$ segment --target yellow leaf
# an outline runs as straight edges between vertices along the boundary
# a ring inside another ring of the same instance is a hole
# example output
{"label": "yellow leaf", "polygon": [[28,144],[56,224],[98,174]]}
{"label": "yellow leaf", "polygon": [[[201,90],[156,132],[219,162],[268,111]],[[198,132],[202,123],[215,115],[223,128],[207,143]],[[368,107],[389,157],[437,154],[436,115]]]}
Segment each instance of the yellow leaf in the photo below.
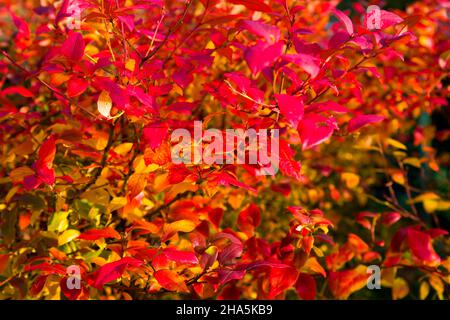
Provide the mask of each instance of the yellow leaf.
{"label": "yellow leaf", "polygon": [[396,272],[396,268],[383,268],[381,272],[381,285],[384,287],[388,287],[392,288],[395,280]]}
{"label": "yellow leaf", "polygon": [[190,232],[194,230],[196,226],[195,223],[189,220],[178,220],[168,225],[167,229],[171,231],[177,232],[181,231],[182,232]]}
{"label": "yellow leaf", "polygon": [[420,286],[419,292],[420,298],[421,300],[425,300],[429,293],[430,289],[429,284],[425,281],[423,281]]}
{"label": "yellow leaf", "polygon": [[443,300],[444,285],[442,281],[439,277],[432,275],[431,277],[430,275],[429,282],[430,284],[437,293],[438,296],[440,300]]}
{"label": "yellow leaf", "polygon": [[436,200],[441,198],[436,194],[432,192],[426,192],[416,197],[410,202],[407,203],[413,203],[422,202],[426,200],[430,200],[432,199]]}
{"label": "yellow leaf", "polygon": [[20,188],[20,185],[17,185],[15,186],[9,190],[6,196],[5,197],[5,202],[8,203]]}
{"label": "yellow leaf", "polygon": [[341,177],[342,179],[346,184],[349,189],[352,189],[359,185],[360,179],[359,175],[349,172],[344,172]]}
{"label": "yellow leaf", "polygon": [[135,68],[136,62],[134,59],[129,59],[126,63],[125,68],[131,72],[133,72]]}
{"label": "yellow leaf", "polygon": [[446,271],[450,271],[450,257],[447,257],[446,259],[441,262],[441,265],[445,268],[448,270]]}
{"label": "yellow leaf", "polygon": [[407,164],[414,167],[419,168],[421,167],[421,163],[419,159],[417,158],[407,157],[409,158],[405,158],[403,161],[404,164]]}
{"label": "yellow leaf", "polygon": [[113,198],[109,205],[109,209],[110,211],[114,211],[119,209],[123,207],[127,204],[127,199],[124,197],[115,197],[117,198]]}
{"label": "yellow leaf", "polygon": [[234,193],[230,193],[227,200],[231,207],[236,210],[237,209],[241,206],[242,202],[243,201],[245,197],[244,194],[243,194],[239,192],[232,192]]}
{"label": "yellow leaf", "polygon": [[205,48],[206,49],[215,49],[215,44],[210,40],[207,44]]}
{"label": "yellow leaf", "polygon": [[407,147],[402,143],[396,140],[389,138],[388,140],[387,138],[387,143],[392,146],[398,149],[405,150],[407,150]]}
{"label": "yellow leaf", "polygon": [[313,248],[312,248],[315,253],[318,257],[324,257],[324,253],[323,252],[319,247],[313,246]]}
{"label": "yellow leaf", "polygon": [[402,278],[396,278],[394,281],[392,289],[392,296],[393,300],[403,299],[405,297],[409,294],[409,287],[407,282]]}
{"label": "yellow leaf", "polygon": [[405,183],[405,177],[403,173],[404,172],[398,171],[393,173],[392,172],[392,177],[393,181],[401,185],[404,185]]}
{"label": "yellow leaf", "polygon": [[113,149],[116,153],[122,156],[124,156],[129,153],[133,145],[134,144],[129,142],[127,143],[123,143],[117,146]]}
{"label": "yellow leaf", "polygon": [[446,211],[450,210],[450,201],[447,201],[443,200],[438,202],[438,208],[437,206],[436,210],[441,211]]}
{"label": "yellow leaf", "polygon": [[423,201],[423,205],[425,210],[427,213],[431,213],[435,212],[438,207],[438,201],[433,199],[430,199]]}
{"label": "yellow leaf", "polygon": [[103,115],[104,117],[109,118],[110,118],[110,113],[112,106],[112,101],[110,96],[108,92],[103,90],[100,94],[97,103],[97,105],[99,113]]}
{"label": "yellow leaf", "polygon": [[71,241],[79,236],[80,232],[78,230],[72,229],[71,229],[64,231],[58,238],[58,245],[60,246],[65,244]]}
{"label": "yellow leaf", "polygon": [[108,192],[105,188],[98,188],[96,189],[92,189],[85,192],[80,196],[83,199],[87,199],[89,202],[94,203],[97,205],[102,205],[106,207],[109,204],[110,196]]}
{"label": "yellow leaf", "polygon": [[2,177],[4,178],[0,178],[0,184],[4,184],[12,182],[11,181],[10,177]]}
{"label": "yellow leaf", "polygon": [[324,269],[319,263],[315,257],[310,257],[305,263],[302,268],[302,271],[308,273],[318,273],[326,277],[326,273]]}

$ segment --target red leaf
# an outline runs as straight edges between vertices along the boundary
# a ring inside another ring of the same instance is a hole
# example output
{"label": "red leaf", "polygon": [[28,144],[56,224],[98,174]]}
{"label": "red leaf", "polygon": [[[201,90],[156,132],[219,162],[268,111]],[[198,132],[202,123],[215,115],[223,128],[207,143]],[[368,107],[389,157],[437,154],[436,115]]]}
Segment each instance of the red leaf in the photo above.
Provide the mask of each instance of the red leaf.
{"label": "red leaf", "polygon": [[122,110],[128,107],[130,103],[128,92],[130,92],[129,88],[126,90],[122,88],[115,82],[108,78],[104,77],[95,77],[92,82],[92,85],[100,91],[104,90],[108,92],[112,100],[117,107]]}
{"label": "red leaf", "polygon": [[117,231],[110,227],[105,227],[107,228],[99,229],[91,229],[85,232],[84,232],[78,236],[78,239],[87,240],[96,240],[102,238],[110,238],[121,239],[120,235]]}
{"label": "red leaf", "polygon": [[237,222],[239,229],[241,230],[249,236],[252,236],[254,232],[254,229],[259,225],[261,220],[261,216],[259,208],[254,204],[252,202],[247,208],[240,212]]}
{"label": "red leaf", "polygon": [[263,272],[267,273],[264,279],[266,283],[263,287],[268,288],[267,297],[262,297],[265,298],[272,299],[285,291],[294,285],[297,279],[298,275],[298,271],[293,267],[289,265],[276,261],[258,261],[248,264],[245,270],[249,271],[253,270],[258,273]]}
{"label": "red leaf", "polygon": [[329,111],[337,113],[347,113],[348,109],[345,107],[333,101],[328,101],[324,102],[321,102],[312,104],[308,106],[307,111],[308,113],[313,112],[322,112]]}
{"label": "red leaf", "polygon": [[221,285],[233,280],[239,280],[243,278],[245,274],[245,271],[243,270],[230,270],[222,269],[218,271],[219,281]]}
{"label": "red leaf", "polygon": [[271,66],[278,58],[282,53],[284,45],[284,41],[280,41],[272,45],[266,44],[265,42],[259,41],[257,44],[251,47],[247,48],[244,54],[244,58],[252,71],[253,75],[255,75],[262,70],[267,67]]}
{"label": "red leaf", "polygon": [[297,128],[299,122],[303,117],[304,110],[304,106],[303,99],[300,97],[291,96],[286,94],[275,94],[275,98],[279,107],[281,114],[286,118],[293,128]]}
{"label": "red leaf", "polygon": [[23,96],[24,97],[33,97],[33,93],[27,89],[23,87],[19,86],[11,86],[1,91],[2,95],[18,94]]}
{"label": "red leaf", "polygon": [[280,265],[278,266],[272,266],[268,274],[269,289],[268,296],[269,299],[273,299],[280,294],[294,285],[297,279],[298,275],[298,271],[294,268],[290,266],[286,265]]}
{"label": "red leaf", "polygon": [[0,254],[0,274],[2,274],[6,268],[8,264],[10,254]]}
{"label": "red leaf", "polygon": [[45,274],[53,274],[66,275],[66,269],[61,265],[56,264],[54,265],[50,264],[47,262],[43,262],[41,263],[32,265],[30,264],[25,266],[24,271],[31,271],[38,270]]}
{"label": "red leaf", "polygon": [[305,54],[297,53],[299,54],[288,54],[284,55],[284,60],[291,62],[297,65],[310,75],[313,80],[316,76],[317,76],[320,71],[319,59],[318,59],[313,56]]}
{"label": "red leaf", "polygon": [[174,82],[179,86],[184,89],[191,83],[193,82],[194,78],[192,74],[193,73],[188,70],[184,70],[186,69],[179,68],[174,72],[173,77]]}
{"label": "red leaf", "polygon": [[27,190],[33,190],[37,188],[42,184],[42,180],[41,180],[37,177],[33,175],[25,177],[23,182],[24,186]]}
{"label": "red leaf", "polygon": [[229,239],[222,248],[218,255],[218,261],[223,264],[229,261],[242,255],[243,250],[243,246],[241,241],[236,237],[230,233],[224,232],[220,232],[215,235],[212,241],[215,242],[220,242],[224,239]]}
{"label": "red leaf", "polygon": [[286,175],[294,178],[300,181],[301,175],[301,164],[294,160],[294,152],[286,141],[280,139],[279,150],[279,166],[282,173]]}
{"label": "red leaf", "polygon": [[177,184],[185,180],[191,173],[184,163],[180,164],[174,164],[169,166],[168,171],[169,171],[168,178],[170,184]]}
{"label": "red leaf", "polygon": [[430,235],[432,237],[430,238],[435,238],[439,236],[446,235],[450,232],[447,231],[442,229],[437,228],[434,228],[426,230],[426,233]]}
{"label": "red leaf", "polygon": [[28,25],[25,20],[19,17],[12,12],[10,12],[11,15],[14,23],[18,30],[16,37],[23,38],[29,38],[30,36],[30,31]]}
{"label": "red leaf", "polygon": [[413,255],[417,259],[419,263],[421,263],[432,266],[436,266],[440,264],[441,259],[434,250],[431,241],[431,236],[426,233],[409,228],[407,232],[407,241]]}
{"label": "red leaf", "polygon": [[38,155],[38,159],[35,164],[37,174],[40,179],[47,184],[53,184],[55,181],[55,173],[53,168],[53,161],[55,156],[56,150],[55,140],[53,136],[50,136],[40,147]]}
{"label": "red leaf", "polygon": [[208,211],[208,217],[211,223],[212,223],[216,230],[218,230],[224,213],[224,210],[221,208],[214,208],[216,209],[212,209],[209,213]]}
{"label": "red leaf", "polygon": [[278,27],[261,22],[261,21],[244,20],[238,25],[242,28],[246,29],[254,34],[265,38],[266,42],[272,44],[279,41],[280,37],[280,30]]}
{"label": "red leaf", "polygon": [[303,119],[300,123],[298,129],[299,134],[302,141],[302,149],[305,150],[313,147],[320,144],[329,139],[332,135],[334,131],[339,129],[336,121],[333,116],[326,117],[316,114],[306,114]]}
{"label": "red leaf", "polygon": [[367,28],[372,29],[385,29],[391,26],[402,22],[404,20],[397,15],[391,12],[384,10],[372,10],[368,11],[364,17],[364,24]]}
{"label": "red leaf", "polygon": [[401,219],[401,217],[400,213],[396,212],[388,212],[383,214],[382,213],[381,223],[386,225],[389,226]]}
{"label": "red leaf", "polygon": [[35,296],[39,294],[42,290],[43,289],[45,284],[48,277],[48,275],[40,275],[34,280],[29,290],[30,295]]}
{"label": "red leaf", "polygon": [[181,264],[196,264],[199,262],[197,257],[196,256],[193,252],[177,250],[178,249],[169,248],[167,248],[163,250],[163,254],[170,260],[174,261]]}
{"label": "red leaf", "polygon": [[257,192],[255,191],[257,190],[239,181],[228,173],[226,172],[220,172],[222,173],[212,174],[211,173],[210,178],[209,180],[214,182],[220,185],[227,186],[233,185],[234,186],[246,189],[253,192]]}
{"label": "red leaf", "polygon": [[262,297],[265,298],[272,299],[285,291],[294,285],[297,279],[298,275],[298,271],[293,267],[289,265],[276,261],[256,261],[247,265],[246,270],[248,271],[253,270],[257,272],[266,272],[268,276],[264,277],[267,284],[262,286],[268,288],[268,293],[267,297]]}
{"label": "red leaf", "polygon": [[251,10],[265,12],[271,12],[272,10],[268,5],[263,2],[263,0],[226,0],[229,2],[235,4],[243,5],[246,7]]}
{"label": "red leaf", "polygon": [[94,287],[101,289],[103,285],[107,283],[115,280],[119,278],[128,266],[138,267],[141,266],[143,262],[139,260],[130,257],[126,257],[114,262],[108,263],[99,268],[96,274]]}
{"label": "red leaf", "polygon": [[120,15],[119,14],[118,19],[126,25],[129,31],[133,31],[135,25],[134,22],[134,15]]}
{"label": "red leaf", "polygon": [[71,32],[73,33],[70,33],[68,38],[66,39],[62,45],[61,49],[61,53],[66,57],[71,60],[75,61],[79,61],[83,58],[85,47],[84,41],[82,36],[81,33],[75,32]]}
{"label": "red leaf", "polygon": [[378,115],[357,115],[357,116],[353,118],[349,121],[348,128],[348,133],[353,132],[369,124],[373,123],[377,123],[382,121],[386,118],[385,117]]}
{"label": "red leaf", "polygon": [[353,35],[354,31],[353,24],[351,20],[346,14],[341,11],[337,9],[336,8],[333,12],[341,22],[344,26],[347,32],[350,36]]}
{"label": "red leaf", "polygon": [[60,285],[61,291],[67,299],[72,300],[82,299],[83,297],[87,298],[88,294],[88,289],[82,284],[81,284],[79,289],[73,288],[68,289],[67,283],[68,277],[63,277],[60,282]]}
{"label": "red leaf", "polygon": [[304,300],[314,300],[316,296],[316,283],[314,277],[308,274],[302,273],[300,273],[296,282],[295,286],[298,296]]}
{"label": "red leaf", "polygon": [[143,132],[144,141],[149,145],[152,150],[154,150],[160,146],[163,140],[167,138],[168,132],[168,126],[162,123],[154,123],[144,127]]}
{"label": "red leaf", "polygon": [[87,81],[78,77],[73,77],[68,81],[67,92],[68,96],[70,97],[74,97],[80,95],[88,88],[89,84]]}

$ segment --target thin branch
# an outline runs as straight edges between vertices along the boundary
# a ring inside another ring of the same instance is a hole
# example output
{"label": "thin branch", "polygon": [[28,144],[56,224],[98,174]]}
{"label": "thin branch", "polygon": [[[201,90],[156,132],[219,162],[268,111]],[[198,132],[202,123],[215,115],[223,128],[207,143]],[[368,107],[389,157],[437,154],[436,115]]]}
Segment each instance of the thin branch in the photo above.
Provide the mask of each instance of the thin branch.
{"label": "thin branch", "polygon": [[194,0],[188,0],[185,5],[185,7],[181,17],[175,24],[173,27],[171,27],[163,40],[154,50],[143,58],[140,63],[140,67],[142,67],[146,61],[153,57],[165,44],[168,40],[171,35],[175,32],[184,21],[185,15],[186,17],[187,12],[193,1]]}
{"label": "thin branch", "polygon": [[158,214],[162,211],[169,207],[174,203],[179,200],[187,197],[194,194],[194,192],[190,191],[186,191],[182,193],[180,193],[167,203],[161,205],[155,209],[151,211],[144,216],[149,217],[151,217]]}
{"label": "thin branch", "polygon": [[[70,103],[74,105],[77,105],[74,101],[63,93],[46,82],[44,80],[40,79],[37,73],[34,73],[28,70],[16,62],[9,54],[2,50],[0,50],[0,53],[4,56],[15,66],[25,73],[30,77],[34,78],[40,82],[43,85],[55,94],[63,98]],[[79,108],[95,118],[98,118],[95,114],[81,106],[76,106]]]}

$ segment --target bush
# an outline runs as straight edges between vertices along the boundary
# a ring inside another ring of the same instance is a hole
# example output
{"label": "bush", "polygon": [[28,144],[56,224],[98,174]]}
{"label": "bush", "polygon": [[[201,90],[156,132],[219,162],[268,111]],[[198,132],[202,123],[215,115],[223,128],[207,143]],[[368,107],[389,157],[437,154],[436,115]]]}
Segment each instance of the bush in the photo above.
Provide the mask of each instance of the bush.
{"label": "bush", "polygon": [[[350,10],[340,11],[331,1],[181,0],[168,1],[156,0],[61,0],[38,7],[35,1],[8,1],[0,9],[0,122],[1,152],[0,191],[0,297],[4,299],[208,299],[311,299],[448,298],[450,262],[449,255],[448,113],[447,108],[449,44],[445,5],[433,0],[413,2],[404,10],[370,12],[356,2]],[[194,121],[201,121],[204,129],[279,129],[278,174],[258,175],[262,163],[173,163],[171,153],[175,129],[193,130]]]}

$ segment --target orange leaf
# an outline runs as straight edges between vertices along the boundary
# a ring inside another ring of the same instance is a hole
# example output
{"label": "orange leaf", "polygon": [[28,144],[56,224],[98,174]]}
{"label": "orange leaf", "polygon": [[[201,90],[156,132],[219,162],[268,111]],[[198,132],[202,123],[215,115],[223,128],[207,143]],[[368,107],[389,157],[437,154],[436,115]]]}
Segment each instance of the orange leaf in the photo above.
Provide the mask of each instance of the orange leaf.
{"label": "orange leaf", "polygon": [[154,273],[154,277],[163,288],[170,291],[181,292],[189,292],[189,291],[184,281],[185,281],[184,277],[180,276],[179,274],[174,271],[170,270],[159,270]]}
{"label": "orange leaf", "polygon": [[367,280],[369,276],[366,272],[366,266],[360,265],[354,269],[339,271],[330,271],[328,281],[330,290],[335,298],[340,299],[347,299],[352,293],[361,289],[367,285]]}

